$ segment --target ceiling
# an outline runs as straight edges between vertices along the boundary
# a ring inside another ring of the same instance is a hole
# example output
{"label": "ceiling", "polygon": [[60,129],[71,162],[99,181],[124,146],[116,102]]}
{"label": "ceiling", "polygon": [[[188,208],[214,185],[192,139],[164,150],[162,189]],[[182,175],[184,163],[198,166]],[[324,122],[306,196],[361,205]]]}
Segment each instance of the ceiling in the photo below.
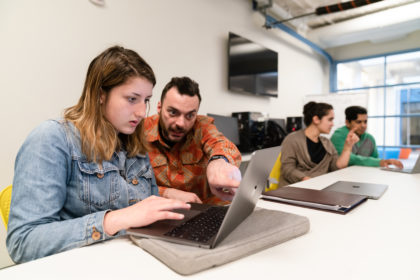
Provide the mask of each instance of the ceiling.
{"label": "ceiling", "polygon": [[[267,7],[264,11],[278,21],[292,28],[301,35],[324,48],[332,48],[364,41],[379,42],[389,41],[404,37],[416,31],[420,30],[420,0],[396,0],[370,1],[375,3],[337,12],[320,15],[316,15],[315,12],[318,7],[323,7],[340,3],[350,2],[348,1],[332,0],[258,0],[258,7]],[[365,1],[353,1],[359,3]]]}

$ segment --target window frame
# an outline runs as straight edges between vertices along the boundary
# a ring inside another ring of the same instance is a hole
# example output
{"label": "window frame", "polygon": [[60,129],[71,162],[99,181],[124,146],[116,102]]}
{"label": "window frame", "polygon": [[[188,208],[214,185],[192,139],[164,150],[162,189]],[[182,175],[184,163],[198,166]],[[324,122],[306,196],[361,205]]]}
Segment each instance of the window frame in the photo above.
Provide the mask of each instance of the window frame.
{"label": "window frame", "polygon": [[[420,113],[404,114],[400,114],[386,115],[386,107],[387,91],[392,88],[401,87],[409,87],[415,85],[420,89],[420,82],[416,82],[392,84],[387,84],[387,67],[388,57],[390,56],[420,51],[420,48],[411,49],[402,51],[391,52],[380,54],[374,55],[342,60],[335,60],[331,65],[330,73],[332,74],[330,81],[331,92],[334,94],[339,94],[343,92],[356,91],[375,89],[382,89],[384,101],[383,115],[369,115],[368,111],[368,119],[379,118],[384,118],[383,126],[382,141],[383,145],[378,145],[377,148],[385,153],[385,149],[406,148],[412,148],[416,149],[420,148],[420,144],[418,145],[386,145],[386,138],[385,131],[386,121],[385,123],[386,118],[399,118],[401,123],[403,118],[420,117]],[[383,79],[383,84],[381,85],[370,86],[350,88],[338,89],[338,76],[337,69],[339,64],[352,62],[369,59],[373,58],[384,58]],[[400,129],[401,140],[403,131]],[[401,102],[400,106],[403,106],[403,103]]]}

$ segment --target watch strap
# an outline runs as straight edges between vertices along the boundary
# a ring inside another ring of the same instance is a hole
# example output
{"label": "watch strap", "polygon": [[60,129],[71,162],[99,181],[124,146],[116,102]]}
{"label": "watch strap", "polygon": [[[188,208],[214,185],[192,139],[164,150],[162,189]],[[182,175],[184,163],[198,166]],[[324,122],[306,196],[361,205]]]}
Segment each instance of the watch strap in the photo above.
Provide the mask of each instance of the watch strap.
{"label": "watch strap", "polygon": [[222,159],[224,159],[228,164],[229,162],[229,161],[225,156],[221,155],[215,155],[211,157],[210,156],[209,162],[213,160]]}

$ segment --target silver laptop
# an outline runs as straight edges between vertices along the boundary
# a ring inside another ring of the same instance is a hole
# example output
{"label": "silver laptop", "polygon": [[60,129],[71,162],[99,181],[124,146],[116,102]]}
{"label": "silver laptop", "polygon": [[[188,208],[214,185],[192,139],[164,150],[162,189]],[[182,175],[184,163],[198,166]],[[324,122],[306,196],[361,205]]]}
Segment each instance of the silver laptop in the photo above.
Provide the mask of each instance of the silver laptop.
{"label": "silver laptop", "polygon": [[402,169],[394,167],[383,167],[381,168],[382,170],[398,172],[407,173],[411,174],[420,173],[420,156],[417,156],[417,158],[413,166],[412,166],[408,168],[404,168]]}
{"label": "silver laptop", "polygon": [[[158,239],[176,243],[190,245],[205,248],[213,248],[238,226],[241,222],[247,218],[253,211],[262,191],[266,186],[269,175],[280,151],[280,146],[255,151],[252,156],[250,162],[232,202],[229,206],[216,206],[201,204],[191,204],[191,210],[179,210],[175,211],[186,215],[182,221],[168,220],[159,221],[145,227],[128,229],[126,233],[136,236]],[[211,217],[210,221],[204,220],[206,216]]]}
{"label": "silver laptop", "polygon": [[341,192],[346,193],[362,195],[366,196],[371,199],[379,199],[384,193],[387,189],[389,185],[381,184],[361,182],[342,181],[338,181],[323,189],[324,190]]}

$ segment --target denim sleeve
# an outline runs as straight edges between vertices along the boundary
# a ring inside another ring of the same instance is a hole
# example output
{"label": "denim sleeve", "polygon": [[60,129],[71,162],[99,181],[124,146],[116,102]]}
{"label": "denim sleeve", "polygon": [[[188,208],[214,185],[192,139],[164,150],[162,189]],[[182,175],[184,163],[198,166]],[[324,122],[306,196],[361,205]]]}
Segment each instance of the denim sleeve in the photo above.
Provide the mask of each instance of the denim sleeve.
{"label": "denim sleeve", "polygon": [[13,182],[12,198],[6,243],[11,258],[17,263],[24,262],[103,240],[110,237],[106,236],[103,231],[103,219],[106,211],[97,212],[80,217],[65,220],[61,219],[60,214],[66,199],[66,186],[70,171],[71,157],[64,129],[58,122],[48,121],[39,126],[28,136],[18,153],[15,164],[15,174]]}

